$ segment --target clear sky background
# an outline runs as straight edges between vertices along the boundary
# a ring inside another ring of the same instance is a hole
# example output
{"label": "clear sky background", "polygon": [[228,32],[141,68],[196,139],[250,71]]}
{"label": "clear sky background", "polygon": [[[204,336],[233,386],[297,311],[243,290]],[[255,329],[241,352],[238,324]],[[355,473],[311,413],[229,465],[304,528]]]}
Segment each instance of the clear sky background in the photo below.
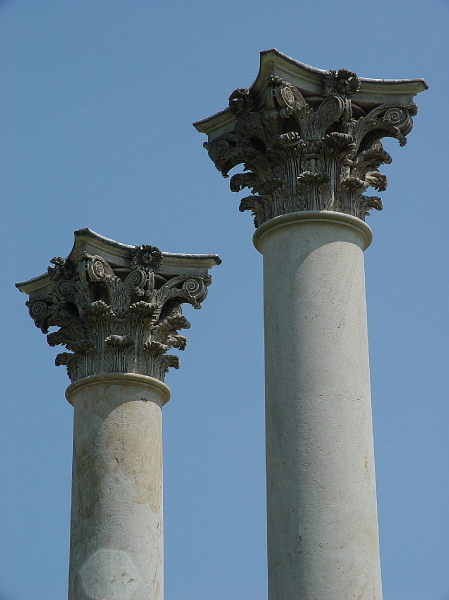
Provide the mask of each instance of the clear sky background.
{"label": "clear sky background", "polygon": [[212,271],[214,282],[201,311],[184,310],[192,324],[180,369],[166,376],[173,397],[164,410],[166,600],[266,600],[262,291],[262,258],[252,245],[253,223],[249,213],[238,213],[240,195],[231,192],[202,147],[204,139],[190,124],[226,107],[229,94],[237,87],[249,87],[258,73],[259,52],[273,47],[302,62],[323,69],[347,68],[370,78],[425,78],[431,88],[417,97],[420,110],[405,149],[390,139],[386,145],[394,164],[380,168],[389,178],[389,188],[382,194],[385,210],[368,218],[375,240],[366,253],[367,288],[384,600],[449,600],[449,447],[447,270],[448,72],[449,1],[445,0],[238,1],[196,0],[159,3],[143,0],[0,0],[0,141],[2,334],[0,444],[0,600],[60,600],[66,598],[71,474],[72,408],[63,397],[68,381],[64,368],[53,366],[56,353],[30,319],[15,283],[44,273],[52,256],[67,256],[72,247],[74,230],[85,227],[125,244],[152,244],[167,252],[219,253],[224,262]]}

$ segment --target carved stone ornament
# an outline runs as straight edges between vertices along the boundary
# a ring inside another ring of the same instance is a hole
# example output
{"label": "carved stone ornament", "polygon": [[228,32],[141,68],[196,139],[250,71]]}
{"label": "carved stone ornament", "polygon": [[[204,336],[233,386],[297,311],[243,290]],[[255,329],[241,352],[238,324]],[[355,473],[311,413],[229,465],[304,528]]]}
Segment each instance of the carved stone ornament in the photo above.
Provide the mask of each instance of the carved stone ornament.
{"label": "carved stone ornament", "polygon": [[135,247],[118,244],[87,229],[75,232],[75,246],[67,259],[53,258],[46,274],[16,286],[30,296],[27,306],[35,323],[47,336],[48,343],[52,346],[63,345],[68,350],[56,356],[56,365],[65,365],[72,382],[88,376],[106,373],[138,373],[162,380],[170,367],[179,368],[178,356],[166,354],[172,347],[184,351],[186,339],[178,330],[190,328],[190,324],[182,314],[182,304],[187,303],[199,310],[212,280],[207,271],[212,266],[221,262],[217,255],[184,255],[163,253],[156,247],[147,245]]}
{"label": "carved stone ornament", "polygon": [[382,147],[381,139],[385,137],[396,138],[402,147],[406,142],[406,136],[412,129],[412,118],[417,112],[417,106],[412,101],[413,95],[427,88],[424,80],[385,80],[363,79],[346,69],[325,72],[297,62],[274,49],[261,53],[261,65],[258,77],[250,89],[238,88],[229,97],[229,109],[194,124],[198,131],[208,134],[209,140],[204,145],[218,170],[226,177],[231,169],[242,164],[245,172],[231,176],[230,187],[236,193],[248,187],[252,194],[241,200],[240,211],[252,210],[256,227],[277,216],[292,212],[326,210],[342,212],[364,219],[370,209],[382,210],[381,197],[364,195],[369,186],[382,193],[387,187],[387,178],[377,170],[381,165],[391,163],[391,157]]}

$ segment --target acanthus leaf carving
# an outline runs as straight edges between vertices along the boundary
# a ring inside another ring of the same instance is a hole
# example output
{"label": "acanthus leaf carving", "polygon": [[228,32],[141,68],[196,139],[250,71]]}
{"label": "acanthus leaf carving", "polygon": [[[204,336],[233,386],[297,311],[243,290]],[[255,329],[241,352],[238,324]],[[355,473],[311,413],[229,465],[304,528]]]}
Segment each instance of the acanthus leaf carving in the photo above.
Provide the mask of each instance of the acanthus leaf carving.
{"label": "acanthus leaf carving", "polygon": [[266,203],[263,197],[255,195],[244,197],[241,201],[239,209],[241,213],[249,209],[251,211],[254,218],[254,221],[256,228],[259,226],[259,220],[264,216],[266,209]]}
{"label": "acanthus leaf carving", "polygon": [[299,196],[301,198],[301,202],[300,206],[310,206],[309,210],[330,210],[332,203],[332,195],[329,175],[325,173],[320,173],[305,171],[298,178],[298,183],[297,187]]}
{"label": "acanthus leaf carving", "polygon": [[307,95],[292,84],[277,76],[270,75],[255,89],[238,88],[229,97],[230,109],[235,118],[233,129],[206,144],[210,157],[225,177],[232,168],[242,163],[245,172],[232,175],[230,182],[231,191],[238,192],[248,187],[252,195],[241,199],[240,211],[252,211],[256,228],[273,217],[295,211],[322,210],[342,211],[364,220],[370,209],[381,210],[381,203],[362,195],[371,186],[380,193],[387,188],[387,178],[378,171],[380,165],[391,163],[391,157],[384,151],[381,141],[383,137],[394,137],[402,147],[406,142],[406,135],[411,131],[417,108],[415,104],[386,103],[375,105],[366,103],[367,111],[354,101],[361,88],[361,81],[354,72],[342,69],[338,71],[329,71],[323,76],[321,95]]}
{"label": "acanthus leaf carving", "polygon": [[178,356],[165,355],[170,349],[185,350],[187,339],[178,330],[190,328],[190,323],[182,314],[182,304],[187,303],[198,309],[205,298],[211,279],[209,275],[201,276],[189,274],[177,275],[165,275],[157,271],[163,263],[163,256],[159,249],[153,246],[146,245],[129,249],[128,266],[118,268],[101,256],[82,251],[75,260],[68,260],[58,257],[52,260],[47,273],[53,284],[51,291],[42,296],[34,297],[27,302],[30,314],[36,325],[46,334],[50,346],[64,345],[67,351],[58,354],[55,361],[56,365],[65,365],[72,382],[91,375],[107,373],[139,373],[163,380],[170,367],[179,368]]}
{"label": "acanthus leaf carving", "polygon": [[360,213],[364,213],[366,215],[370,213],[366,212],[371,209],[379,210],[383,210],[383,204],[381,198],[376,196],[371,197],[362,195],[362,196],[359,202],[358,209]]}

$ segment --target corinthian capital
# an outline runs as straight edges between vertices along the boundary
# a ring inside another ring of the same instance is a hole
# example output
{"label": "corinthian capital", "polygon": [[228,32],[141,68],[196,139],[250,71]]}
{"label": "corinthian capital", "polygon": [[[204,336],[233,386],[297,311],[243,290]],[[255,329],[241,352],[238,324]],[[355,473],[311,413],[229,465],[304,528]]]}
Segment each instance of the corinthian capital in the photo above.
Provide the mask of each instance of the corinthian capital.
{"label": "corinthian capital", "polygon": [[423,80],[381,80],[360,78],[353,72],[343,69],[339,71],[321,71],[298,62],[275,50],[262,52],[259,74],[250,89],[238,88],[229,97],[229,108],[194,124],[198,131],[208,134],[208,140],[204,145],[218,170],[226,177],[231,169],[242,164],[245,172],[231,176],[230,187],[234,193],[248,187],[252,194],[242,199],[239,210],[252,210],[256,227],[276,216],[296,211],[323,210],[343,212],[364,219],[370,209],[382,210],[381,197],[364,195],[369,186],[380,192],[386,190],[387,178],[377,170],[383,164],[391,162],[391,157],[382,147],[381,138],[394,137],[402,147],[412,127],[412,117],[418,112],[412,97],[428,87]]}
{"label": "corinthian capital", "polygon": [[169,367],[179,368],[178,356],[166,354],[172,348],[184,350],[187,340],[178,331],[189,328],[190,324],[182,314],[182,304],[187,303],[199,310],[212,280],[207,270],[221,261],[217,255],[192,255],[163,253],[156,247],[147,245],[136,247],[124,245],[105,238],[88,229],[75,231],[75,244],[67,259],[58,257],[51,260],[47,273],[31,280],[16,284],[21,291],[29,295],[28,308],[35,323],[47,336],[48,343],[52,346],[63,345],[68,351],[56,356],[56,365],[65,365],[72,382],[88,376],[106,373],[135,373],[147,375],[163,381]]}

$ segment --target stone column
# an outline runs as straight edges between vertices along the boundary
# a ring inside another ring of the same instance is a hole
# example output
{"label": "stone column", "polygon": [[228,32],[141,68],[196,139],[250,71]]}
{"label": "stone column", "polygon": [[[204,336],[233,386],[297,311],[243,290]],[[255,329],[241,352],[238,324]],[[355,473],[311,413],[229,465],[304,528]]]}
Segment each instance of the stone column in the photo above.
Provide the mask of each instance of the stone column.
{"label": "stone column", "polygon": [[264,261],[267,475],[269,598],[332,599],[361,598],[378,599],[381,591],[371,414],[363,252],[371,240],[371,232],[363,222],[349,215],[327,211],[289,213],[266,223],[257,230],[256,242]]}
{"label": "stone column", "polygon": [[123,600],[163,599],[162,460],[162,406],[168,400],[170,392],[167,386],[158,380],[144,375],[127,373],[110,373],[85,378],[72,384],[67,391],[67,397],[74,407],[74,431],[69,599],[113,598]]}
{"label": "stone column", "polygon": [[229,108],[194,125],[210,137],[205,145],[212,160],[225,177],[232,168],[243,163],[246,171],[230,179],[231,191],[250,188],[252,194],[241,201],[240,210],[252,210],[256,227],[254,245],[263,254],[264,278],[268,559],[269,600],[381,600],[381,588],[370,395],[363,251],[371,244],[372,233],[364,221],[369,209],[383,209],[380,197],[363,195],[368,186],[383,191],[388,183],[377,167],[392,160],[381,144],[382,136],[394,137],[404,146],[417,108],[411,98],[427,86],[422,80],[365,80],[348,70],[322,72],[293,60],[275,50],[262,53],[259,75],[250,89],[238,88],[229,97]]}
{"label": "stone column", "polygon": [[55,258],[45,275],[16,285],[30,296],[28,307],[36,325],[46,334],[51,327],[60,328],[46,336],[50,345],[64,345],[69,351],[57,355],[56,365],[66,365],[71,382],[65,395],[74,408],[74,436],[69,584],[69,600],[163,600],[162,447],[162,406],[169,400],[170,391],[163,381],[169,367],[179,368],[178,356],[165,354],[171,348],[184,349],[187,341],[177,330],[191,326],[182,314],[181,305],[186,302],[199,309],[211,282],[208,269],[221,261],[216,255],[186,255],[162,253],[154,246],[134,247],[116,243],[88,230],[75,231],[75,245],[68,258]]}

